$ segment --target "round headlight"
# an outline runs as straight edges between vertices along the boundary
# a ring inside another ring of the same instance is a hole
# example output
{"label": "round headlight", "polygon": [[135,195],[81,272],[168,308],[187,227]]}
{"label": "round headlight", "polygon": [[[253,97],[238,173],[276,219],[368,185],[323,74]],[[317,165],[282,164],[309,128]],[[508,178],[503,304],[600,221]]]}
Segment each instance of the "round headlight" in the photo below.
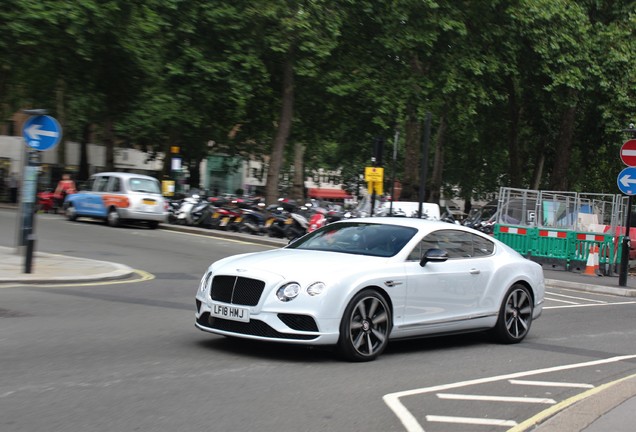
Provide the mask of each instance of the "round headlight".
{"label": "round headlight", "polygon": [[284,302],[289,301],[297,297],[300,292],[301,288],[299,284],[295,282],[293,282],[283,286],[278,289],[277,294],[278,299]]}
{"label": "round headlight", "polygon": [[322,282],[317,282],[312,284],[306,289],[307,293],[311,296],[315,296],[321,294],[326,287],[326,285]]}

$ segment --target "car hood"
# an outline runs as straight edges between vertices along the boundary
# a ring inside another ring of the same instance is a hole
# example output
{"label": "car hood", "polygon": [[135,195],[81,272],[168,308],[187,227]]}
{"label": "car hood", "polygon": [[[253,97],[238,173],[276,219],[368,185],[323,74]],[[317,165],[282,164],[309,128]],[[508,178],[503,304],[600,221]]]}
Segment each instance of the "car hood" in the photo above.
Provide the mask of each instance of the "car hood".
{"label": "car hood", "polygon": [[324,276],[351,270],[361,266],[370,267],[387,260],[387,258],[332,252],[300,250],[294,249],[279,249],[270,251],[233,256],[219,261],[212,266],[215,273],[235,274],[247,270],[273,274],[286,279],[290,278],[307,277],[311,275],[320,275]]}

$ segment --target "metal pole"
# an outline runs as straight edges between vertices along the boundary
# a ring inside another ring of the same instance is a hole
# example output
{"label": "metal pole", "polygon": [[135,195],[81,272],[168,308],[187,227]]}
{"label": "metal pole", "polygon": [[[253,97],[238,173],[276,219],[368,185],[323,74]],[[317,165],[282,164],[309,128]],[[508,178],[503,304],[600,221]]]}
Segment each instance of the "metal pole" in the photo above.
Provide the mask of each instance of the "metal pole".
{"label": "metal pole", "polygon": [[397,129],[395,132],[394,142],[393,155],[392,167],[391,186],[391,198],[389,215],[392,216],[393,204],[395,197],[395,182],[396,168],[397,148],[399,136],[399,132]]}
{"label": "metal pole", "polygon": [[430,137],[431,119],[431,114],[429,111],[426,115],[425,123],[424,138],[422,144],[422,164],[420,182],[419,200],[418,211],[418,217],[422,219],[422,212],[423,202],[425,198],[425,187],[427,174],[428,162],[428,149]]}
{"label": "metal pole", "polygon": [[630,239],[631,217],[631,212],[633,201],[632,195],[629,195],[627,209],[626,213],[625,232],[622,243],[622,247],[620,267],[619,278],[619,286],[626,286],[627,284],[628,267],[629,263]]}
{"label": "metal pole", "polygon": [[[631,219],[631,214],[633,202],[633,198],[632,195],[628,195],[628,202],[626,214],[625,230],[625,234],[623,238],[619,277],[619,286],[626,286],[629,267],[629,253],[631,245],[630,237]],[[632,137],[636,137],[636,129],[634,123],[631,123],[627,129],[623,129],[623,132],[630,134]]]}

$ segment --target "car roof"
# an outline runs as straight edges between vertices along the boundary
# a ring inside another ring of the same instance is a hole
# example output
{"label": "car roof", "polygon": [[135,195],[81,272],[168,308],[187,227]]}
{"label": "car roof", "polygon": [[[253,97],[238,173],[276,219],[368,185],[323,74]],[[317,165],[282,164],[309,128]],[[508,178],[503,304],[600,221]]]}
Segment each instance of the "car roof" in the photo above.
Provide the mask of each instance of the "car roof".
{"label": "car roof", "polygon": [[92,177],[103,176],[117,176],[128,179],[129,178],[142,178],[147,179],[158,180],[155,178],[147,175],[134,173],[122,172],[99,172],[101,173],[96,173],[91,176]]}
{"label": "car roof", "polygon": [[467,232],[482,234],[477,231],[464,226],[436,220],[414,218],[402,217],[395,217],[387,216],[385,217],[375,217],[353,218],[344,220],[340,222],[355,222],[364,223],[383,224],[396,225],[415,228],[422,231],[429,231],[427,232],[443,229],[452,229]]}

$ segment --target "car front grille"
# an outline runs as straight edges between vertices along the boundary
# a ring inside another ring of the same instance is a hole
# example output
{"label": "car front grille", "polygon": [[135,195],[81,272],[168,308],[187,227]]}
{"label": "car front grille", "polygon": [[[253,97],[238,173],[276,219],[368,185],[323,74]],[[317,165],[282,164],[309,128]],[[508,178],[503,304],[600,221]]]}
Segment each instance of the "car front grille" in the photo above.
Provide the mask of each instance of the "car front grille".
{"label": "car front grille", "polygon": [[247,323],[223,319],[221,318],[211,317],[209,313],[205,312],[197,319],[197,323],[202,326],[233,333],[256,336],[268,338],[284,339],[289,340],[311,340],[317,338],[319,335],[306,335],[288,334],[279,332],[260,320],[252,319]]}
{"label": "car front grille", "polygon": [[265,286],[265,282],[256,279],[234,276],[228,276],[220,275],[213,278],[211,289],[210,293],[212,300],[238,305],[253,306],[257,305],[263,292]]}

